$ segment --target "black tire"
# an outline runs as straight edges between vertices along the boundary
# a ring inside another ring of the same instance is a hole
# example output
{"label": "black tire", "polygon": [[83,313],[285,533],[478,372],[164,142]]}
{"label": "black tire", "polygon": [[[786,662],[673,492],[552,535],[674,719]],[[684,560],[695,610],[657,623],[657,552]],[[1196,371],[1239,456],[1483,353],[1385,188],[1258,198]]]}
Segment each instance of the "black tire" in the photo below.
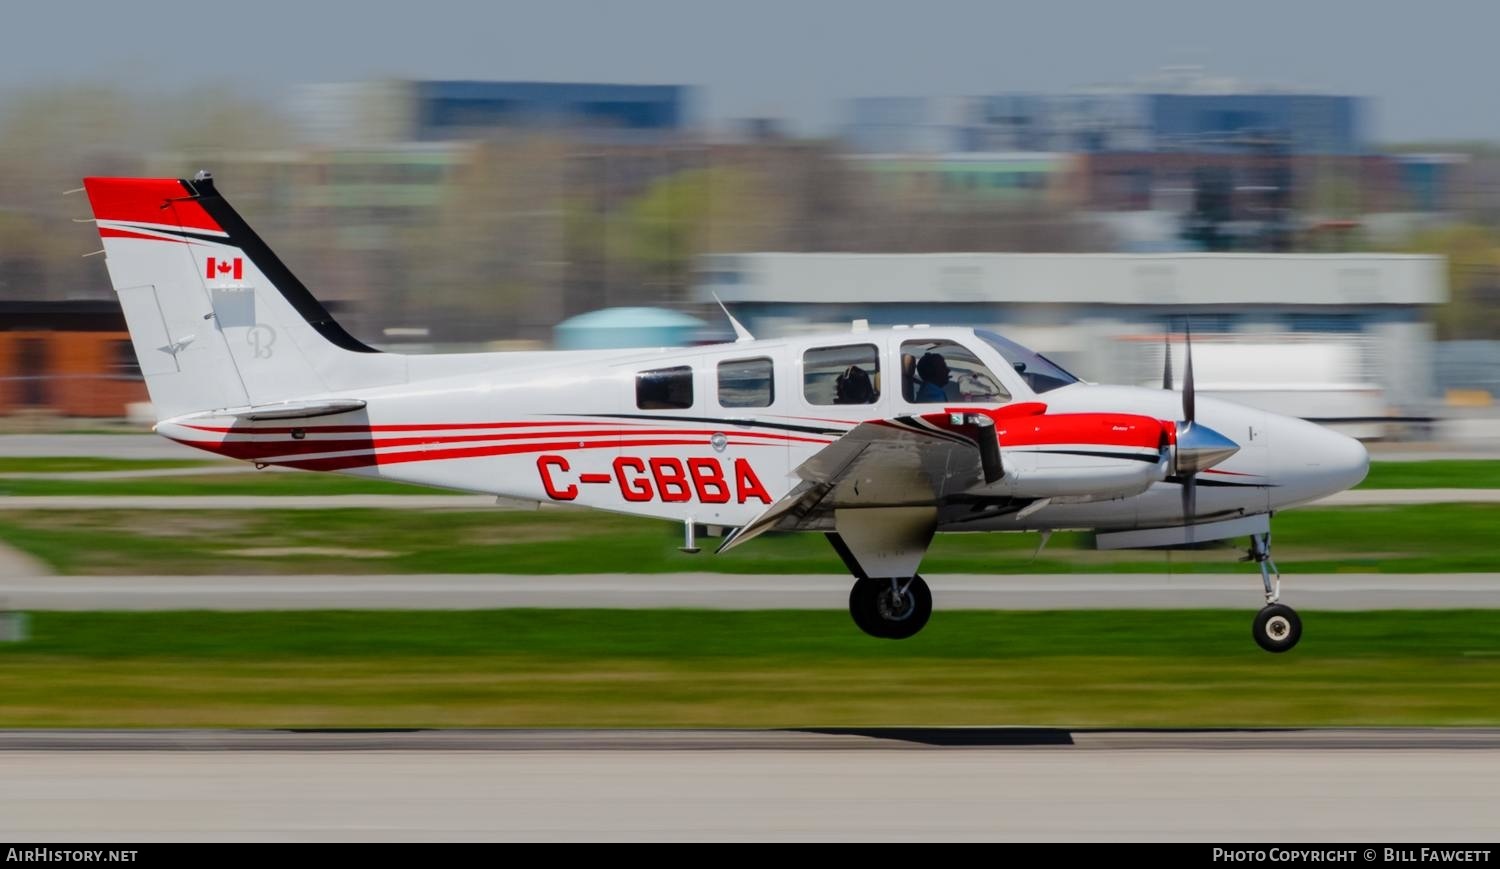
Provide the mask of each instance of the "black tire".
{"label": "black tire", "polygon": [[892,583],[889,578],[865,578],[856,580],[850,594],[850,613],[856,625],[869,636],[885,639],[905,639],[918,633],[930,619],[932,608],[931,591],[919,575],[904,583],[906,591],[901,602],[893,600]]}
{"label": "black tire", "polygon": [[1264,650],[1274,653],[1286,652],[1296,646],[1302,634],[1302,625],[1299,617],[1293,608],[1280,604],[1274,604],[1264,607],[1256,616],[1253,623],[1253,636],[1257,644]]}

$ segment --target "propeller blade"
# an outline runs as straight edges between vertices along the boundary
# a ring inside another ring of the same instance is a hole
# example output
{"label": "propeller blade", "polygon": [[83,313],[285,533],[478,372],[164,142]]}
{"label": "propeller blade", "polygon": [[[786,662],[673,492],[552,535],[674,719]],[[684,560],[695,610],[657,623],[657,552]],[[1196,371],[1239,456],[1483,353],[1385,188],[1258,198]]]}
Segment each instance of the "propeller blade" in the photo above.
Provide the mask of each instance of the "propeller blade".
{"label": "propeller blade", "polygon": [[1184,420],[1190,425],[1195,421],[1195,400],[1193,366],[1190,322],[1185,327],[1185,348],[1186,356],[1184,380],[1183,399]]}
{"label": "propeller blade", "polygon": [[1162,389],[1169,391],[1173,389],[1172,361],[1171,357],[1170,338],[1170,332],[1164,333],[1164,363],[1162,385]]}
{"label": "propeller blade", "polygon": [[1196,517],[1196,472],[1183,476],[1181,490],[1182,508],[1188,543],[1194,543],[1193,527]]}

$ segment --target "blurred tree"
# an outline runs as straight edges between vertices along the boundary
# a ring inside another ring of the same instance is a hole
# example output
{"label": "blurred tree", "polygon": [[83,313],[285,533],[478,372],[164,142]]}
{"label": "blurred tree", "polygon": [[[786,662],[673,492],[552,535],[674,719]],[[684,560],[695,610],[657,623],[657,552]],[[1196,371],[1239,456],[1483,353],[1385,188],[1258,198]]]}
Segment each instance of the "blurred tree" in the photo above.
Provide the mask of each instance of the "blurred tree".
{"label": "blurred tree", "polygon": [[45,255],[47,249],[46,234],[37,220],[22,214],[0,212],[0,299],[38,298],[47,294],[46,260]]}
{"label": "blurred tree", "polygon": [[152,144],[188,158],[217,159],[236,154],[242,155],[288,147],[296,142],[296,136],[290,123],[268,105],[243,96],[226,86],[197,86],[192,90],[162,101],[158,109],[152,113],[154,128],[159,131],[160,141]]}
{"label": "blurred tree", "polygon": [[[80,256],[99,247],[97,238],[71,220],[88,217],[88,207],[81,195],[64,198],[62,192],[80,187],[81,178],[90,175],[129,175],[149,171],[153,161],[170,163],[170,171],[186,175],[201,165],[218,169],[214,158],[239,149],[243,154],[290,144],[290,130],[266,106],[223,89],[199,88],[184,95],[165,95],[155,99],[134,97],[107,85],[67,85],[38,86],[12,95],[0,111],[0,208],[8,222],[0,231],[0,292],[10,299],[92,295],[107,296],[110,288],[100,259]],[[192,155],[192,166],[183,166],[182,152]]]}
{"label": "blurred tree", "polygon": [[564,209],[568,148],[560,139],[544,135],[498,137],[479,143],[452,164],[438,207],[398,228],[387,247],[402,258],[404,272],[380,294],[390,302],[381,319],[432,328],[435,335],[450,340],[485,341],[518,336],[549,338],[551,325],[564,318]]}
{"label": "blurred tree", "polygon": [[607,229],[610,255],[638,267],[648,294],[666,302],[686,302],[693,259],[708,252],[732,252],[752,249],[769,240],[765,228],[781,225],[777,214],[784,211],[783,203],[750,173],[736,168],[691,169],[657,180],[644,194],[631,200]]}
{"label": "blurred tree", "polygon": [[63,198],[63,192],[80,186],[80,179],[89,174],[119,174],[139,166],[128,156],[143,143],[142,127],[129,102],[120,92],[102,86],[51,86],[23,91],[10,98],[0,116],[0,207],[9,217],[4,250],[0,250],[0,291],[9,299],[82,294],[91,289],[101,296],[109,291],[100,260],[83,260],[80,255],[98,248],[98,238],[70,223],[70,218],[88,216],[87,206],[80,197]]}
{"label": "blurred tree", "polygon": [[1440,255],[1446,257],[1449,301],[1437,310],[1436,322],[1439,339],[1500,339],[1500,234],[1486,228],[1464,223],[1417,234],[1406,248],[1407,252]]}

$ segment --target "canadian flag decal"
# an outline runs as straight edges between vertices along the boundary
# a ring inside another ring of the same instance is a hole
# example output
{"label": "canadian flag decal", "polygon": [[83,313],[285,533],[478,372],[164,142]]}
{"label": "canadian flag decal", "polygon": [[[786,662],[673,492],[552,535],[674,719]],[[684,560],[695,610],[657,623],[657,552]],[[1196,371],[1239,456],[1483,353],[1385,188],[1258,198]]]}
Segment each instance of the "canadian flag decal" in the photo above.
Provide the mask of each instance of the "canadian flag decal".
{"label": "canadian flag decal", "polygon": [[206,277],[211,280],[231,278],[237,280],[243,280],[243,257],[236,257],[229,259],[220,259],[210,256],[206,263]]}

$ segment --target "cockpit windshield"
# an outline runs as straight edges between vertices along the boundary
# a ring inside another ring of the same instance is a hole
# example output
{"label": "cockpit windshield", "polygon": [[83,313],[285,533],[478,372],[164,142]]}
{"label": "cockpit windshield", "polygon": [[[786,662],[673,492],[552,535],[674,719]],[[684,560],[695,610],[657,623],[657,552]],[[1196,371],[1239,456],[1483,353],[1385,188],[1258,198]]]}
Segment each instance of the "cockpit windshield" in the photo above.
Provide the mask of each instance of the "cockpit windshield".
{"label": "cockpit windshield", "polygon": [[995,349],[1022,377],[1033,391],[1040,394],[1078,382],[1078,378],[1045,357],[991,331],[975,329],[975,335]]}

